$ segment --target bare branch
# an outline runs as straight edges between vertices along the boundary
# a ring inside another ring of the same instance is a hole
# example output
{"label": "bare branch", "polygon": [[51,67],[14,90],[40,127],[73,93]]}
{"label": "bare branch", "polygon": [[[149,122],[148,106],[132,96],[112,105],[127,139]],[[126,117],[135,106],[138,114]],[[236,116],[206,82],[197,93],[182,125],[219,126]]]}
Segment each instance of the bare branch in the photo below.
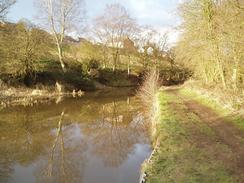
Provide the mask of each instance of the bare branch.
{"label": "bare branch", "polygon": [[84,1],[82,0],[35,0],[37,1],[37,5],[40,12],[40,16],[39,18],[44,22],[43,26],[52,32],[56,42],[59,59],[61,65],[63,70],[65,71],[65,65],[63,59],[63,41],[66,35],[76,30],[78,29],[76,28],[81,28],[84,18],[83,14],[84,6],[83,8]]}
{"label": "bare branch", "polygon": [[1,21],[5,19],[5,17],[8,12],[8,11],[12,5],[16,3],[16,0],[0,0],[0,19]]}

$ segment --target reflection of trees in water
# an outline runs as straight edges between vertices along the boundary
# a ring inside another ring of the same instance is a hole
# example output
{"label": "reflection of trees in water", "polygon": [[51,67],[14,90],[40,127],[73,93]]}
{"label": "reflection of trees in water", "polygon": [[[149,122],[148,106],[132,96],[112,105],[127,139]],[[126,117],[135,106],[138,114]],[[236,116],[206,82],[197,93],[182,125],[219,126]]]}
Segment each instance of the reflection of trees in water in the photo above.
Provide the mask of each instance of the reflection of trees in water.
{"label": "reflection of trees in water", "polygon": [[[81,182],[83,164],[81,152],[85,150],[84,144],[78,142],[76,140],[75,144],[69,143],[74,141],[76,137],[70,137],[73,130],[74,125],[63,126],[63,115],[62,113],[58,125],[57,124],[58,118],[55,116],[51,118],[51,121],[36,121],[31,110],[26,110],[17,117],[19,121],[14,121],[14,123],[8,123],[0,128],[0,182],[6,182],[10,179],[14,172],[14,165],[19,164],[22,166],[32,166],[35,161],[38,165],[33,166],[38,182],[42,183],[45,182],[66,182],[70,183],[77,182]],[[56,125],[57,127],[55,135],[50,131],[54,125],[53,121],[56,121]]]}
{"label": "reflection of trees in water", "polygon": [[[5,183],[3,182],[7,182],[7,181],[11,176],[13,172],[13,164],[7,159],[1,159],[0,162],[0,182]],[[1,155],[0,158],[2,158]]]}
{"label": "reflection of trees in water", "polygon": [[[134,98],[129,99],[123,98],[123,100],[116,97],[117,101],[112,101],[109,99],[99,101],[89,100],[78,103],[67,100],[69,106],[65,115],[65,120],[60,120],[61,122],[57,124],[63,115],[60,116],[60,112],[63,108],[63,104],[33,108],[18,108],[18,110],[13,109],[0,114],[0,119],[5,122],[0,122],[0,182],[7,182],[14,172],[14,167],[17,163],[21,166],[33,166],[35,175],[39,183],[50,182],[81,182],[86,160],[83,158],[88,149],[92,149],[93,154],[103,159],[104,163],[108,166],[118,166],[133,152],[134,144],[143,142],[146,133],[141,122],[142,118],[138,111]],[[74,131],[81,129],[84,134],[80,137],[74,136]],[[75,121],[80,122],[80,124],[74,124]],[[91,142],[88,148],[87,142]],[[54,127],[57,130],[53,131]]]}
{"label": "reflection of trees in water", "polygon": [[[35,160],[40,154],[44,153],[44,147],[47,143],[49,138],[48,134],[40,133],[33,135],[33,128],[32,124],[33,120],[31,112],[28,110],[24,110],[21,116],[16,115],[12,117],[18,119],[18,122],[14,121],[13,123],[5,123],[0,129],[0,182],[7,182],[11,177],[14,172],[14,166],[17,162],[22,165],[27,165]],[[40,138],[40,136],[44,136],[47,138]]]}
{"label": "reflection of trees in water", "polygon": [[[51,146],[50,150],[50,154],[48,160],[44,161],[44,164],[40,166],[42,170],[37,171],[42,173],[37,175],[38,182],[50,182],[69,183],[73,183],[77,182],[81,183],[82,177],[83,172],[82,172],[84,165],[83,166],[84,161],[82,156],[82,152],[80,148],[85,148],[83,143],[79,143],[81,144],[75,144],[75,146],[70,145],[65,142],[71,141],[73,140],[68,138],[72,135],[64,133],[68,131],[68,127],[64,129],[63,124],[64,112],[62,112],[60,116],[60,119],[58,123],[58,128],[57,126],[55,137]],[[72,129],[71,132],[72,134]]]}
{"label": "reflection of trees in water", "polygon": [[53,175],[53,167],[54,155],[55,149],[57,146],[58,141],[60,140],[60,144],[61,156],[61,164],[60,168],[61,172],[61,176],[65,183],[67,181],[66,178],[66,174],[64,164],[64,144],[62,128],[62,124],[63,120],[64,112],[62,112],[61,115],[58,125],[58,127],[56,137],[53,144],[51,152],[51,155],[49,159],[48,165],[48,169],[47,173],[48,177],[52,177]]}
{"label": "reflection of trees in water", "polygon": [[91,146],[94,154],[103,159],[105,165],[110,166],[117,167],[121,165],[126,159],[130,153],[133,153],[134,145],[141,142],[145,139],[146,133],[145,126],[143,126],[143,120],[142,115],[135,110],[130,104],[129,99],[124,101],[120,102],[113,101],[112,103],[104,104],[101,109],[102,118],[88,127],[89,129],[86,130],[87,134],[92,140]]}
{"label": "reflection of trees in water", "polygon": [[22,128],[24,132],[23,144],[22,148],[23,147],[26,152],[30,152],[31,149],[31,145],[33,140],[32,135],[32,120],[33,122],[32,115],[31,116],[30,111],[26,111],[24,115],[23,116],[22,122],[23,121],[22,125],[21,129]]}

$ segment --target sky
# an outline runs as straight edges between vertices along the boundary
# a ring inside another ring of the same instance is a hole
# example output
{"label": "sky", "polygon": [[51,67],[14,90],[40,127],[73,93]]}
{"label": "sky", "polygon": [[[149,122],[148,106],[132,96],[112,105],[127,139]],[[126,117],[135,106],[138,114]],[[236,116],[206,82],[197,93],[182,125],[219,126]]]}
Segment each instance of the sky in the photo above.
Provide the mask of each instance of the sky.
{"label": "sky", "polygon": [[[93,18],[102,13],[107,3],[108,4],[115,3],[119,3],[123,5],[127,9],[131,16],[137,20],[140,25],[148,25],[153,27],[162,33],[166,31],[170,31],[170,38],[173,43],[178,37],[178,33],[174,29],[178,24],[179,26],[180,21],[177,15],[177,7],[181,2],[183,0],[85,0],[86,12],[88,20]],[[28,19],[35,22],[36,10],[34,6],[34,0],[17,0],[17,2],[11,9],[8,15],[8,20],[16,22],[23,18]]]}

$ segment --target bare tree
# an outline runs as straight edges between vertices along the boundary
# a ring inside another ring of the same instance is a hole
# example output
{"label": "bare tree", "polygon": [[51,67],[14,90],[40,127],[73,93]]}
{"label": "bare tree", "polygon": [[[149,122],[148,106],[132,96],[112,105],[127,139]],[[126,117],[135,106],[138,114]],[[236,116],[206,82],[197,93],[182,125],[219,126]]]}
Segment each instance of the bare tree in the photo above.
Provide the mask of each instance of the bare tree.
{"label": "bare tree", "polygon": [[148,67],[157,67],[161,66],[163,60],[164,61],[171,61],[167,59],[169,58],[169,57],[168,32],[169,31],[161,31],[149,26],[142,26],[140,29],[140,34],[138,34],[138,37],[135,42],[139,52],[140,52],[140,56],[143,66],[144,69],[148,69]]}
{"label": "bare tree", "polygon": [[103,15],[99,16],[94,20],[96,29],[96,34],[98,38],[103,44],[107,45],[113,49],[113,71],[115,71],[117,67],[117,63],[119,58],[120,53],[120,49],[123,47],[123,43],[124,39],[129,38],[127,37],[131,38],[135,32],[137,25],[136,26],[136,21],[132,18],[130,16],[126,9],[121,5],[119,4],[110,4],[112,5],[107,5],[104,11]]}
{"label": "bare tree", "polygon": [[76,28],[80,27],[82,22],[84,13],[84,9],[82,6],[84,1],[82,0],[37,0],[37,4],[40,11],[40,18],[44,20],[45,24],[45,25],[52,33],[54,37],[56,42],[59,59],[62,69],[65,73],[65,71],[66,70],[63,58],[63,42],[66,34],[75,31]]}
{"label": "bare tree", "polygon": [[128,38],[126,40],[125,38],[123,45],[124,43],[124,52],[127,57],[128,57],[127,64],[127,72],[128,76],[130,75],[131,65],[131,56],[135,55],[137,52],[135,45],[135,43],[131,40]]}
{"label": "bare tree", "polygon": [[16,3],[16,0],[0,0],[0,21],[2,21],[5,17],[8,12],[9,8],[14,4]]}
{"label": "bare tree", "polygon": [[176,62],[181,63],[186,67],[194,71],[194,76],[198,79],[204,80],[205,84],[220,86],[224,89],[229,90],[237,90],[241,91],[243,88],[243,80],[242,69],[244,64],[243,59],[243,42],[244,38],[242,22],[244,18],[242,1],[238,0],[199,0],[195,1],[191,0],[183,3],[180,7],[180,14],[183,20],[181,25],[182,31],[181,37],[175,50]]}

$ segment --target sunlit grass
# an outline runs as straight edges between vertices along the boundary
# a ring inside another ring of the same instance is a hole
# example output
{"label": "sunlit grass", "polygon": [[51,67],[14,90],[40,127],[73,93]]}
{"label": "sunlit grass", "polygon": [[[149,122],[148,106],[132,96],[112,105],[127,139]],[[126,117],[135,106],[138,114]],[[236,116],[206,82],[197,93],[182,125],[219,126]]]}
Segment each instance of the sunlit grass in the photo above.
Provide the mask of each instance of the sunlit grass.
{"label": "sunlit grass", "polygon": [[211,97],[205,95],[201,95],[195,92],[192,89],[184,88],[178,91],[180,92],[180,93],[185,96],[189,97],[189,99],[191,99],[195,100],[200,103],[214,110],[219,114],[225,115],[223,114],[226,114],[227,115],[229,110],[224,108],[214,100],[210,98]]}
{"label": "sunlit grass", "polygon": [[191,89],[187,88],[182,88],[182,89],[178,91],[184,96],[188,97],[189,100],[194,100],[198,102],[203,105],[208,107],[218,114],[220,118],[227,119],[225,120],[230,121],[240,129],[244,130],[244,119],[242,115],[238,113],[237,114],[221,105],[215,100],[211,97],[206,95],[201,95],[195,91]]}
{"label": "sunlit grass", "polygon": [[[192,141],[193,135],[191,130],[193,126],[202,134],[210,138],[214,138],[214,132],[206,125],[199,120],[195,114],[191,113],[184,115],[185,106],[173,96],[162,91],[158,94],[159,106],[160,110],[159,117],[160,128],[158,130],[159,146],[151,160],[147,165],[145,169],[148,175],[148,183],[168,183],[172,182],[183,183],[207,183],[211,182],[218,183],[229,183],[236,182],[234,177],[226,170],[221,162],[215,159],[213,155],[205,149],[198,148]],[[224,146],[217,144],[218,147],[211,147],[214,148],[226,151]]]}

